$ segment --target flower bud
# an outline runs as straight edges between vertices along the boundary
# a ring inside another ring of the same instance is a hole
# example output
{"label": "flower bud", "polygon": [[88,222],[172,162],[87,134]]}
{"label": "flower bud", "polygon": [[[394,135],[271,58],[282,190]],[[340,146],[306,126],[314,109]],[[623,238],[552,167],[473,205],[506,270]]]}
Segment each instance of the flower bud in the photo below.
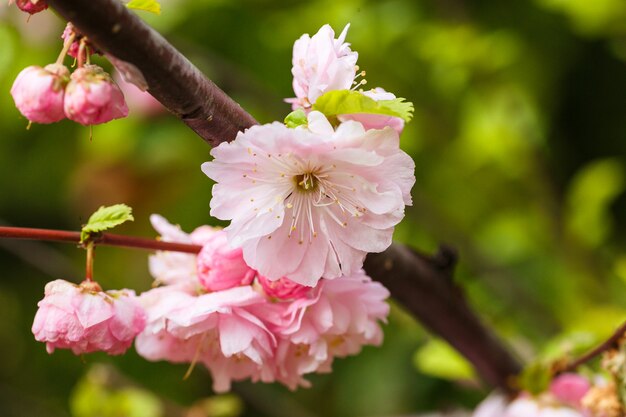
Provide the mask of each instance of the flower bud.
{"label": "flower bud", "polygon": [[94,125],[108,122],[114,119],[126,117],[128,113],[128,109],[121,91],[109,75],[100,67],[96,65],[87,65],[76,70],[71,76],[70,82],[67,86],[64,107],[65,114],[69,119],[84,125]]}
{"label": "flower bud", "polygon": [[284,277],[273,281],[263,276],[259,276],[258,280],[267,296],[283,300],[293,300],[307,297],[310,293],[312,287],[305,286],[297,283]]}
{"label": "flower bud", "polygon": [[122,354],[129,348],[135,337],[145,328],[146,316],[144,311],[136,300],[135,293],[130,290],[109,291],[103,292],[97,283],[86,281],[79,286],[63,280],[55,280],[46,285],[44,298],[38,303],[39,309],[36,314],[32,328],[36,340],[46,343],[47,352],[53,353],[56,348],[73,350],[74,355],[102,351],[112,355]]}
{"label": "flower bud", "polygon": [[65,66],[58,64],[50,64],[43,68],[36,66],[30,66],[21,71],[14,82],[11,91],[16,107],[28,120],[32,122],[45,124],[59,121],[65,118],[65,114],[63,110],[65,89],[69,79],[69,71]]}
{"label": "flower bud", "polygon": [[[81,40],[86,41],[85,45],[88,50],[89,54],[100,54],[101,56],[101,51],[97,49],[88,41],[87,42],[84,35],[80,34],[72,24],[73,23],[68,23],[65,28],[61,36],[65,43],[73,34],[74,39],[67,53],[71,57],[78,59],[78,55],[79,53]],[[87,54],[87,51],[84,52]]]}
{"label": "flower bud", "polygon": [[16,0],[16,4],[19,9],[23,11],[32,15],[40,12],[48,8],[47,0]]}
{"label": "flower bud", "polygon": [[550,385],[550,392],[561,402],[573,406],[579,406],[583,398],[591,387],[590,383],[585,377],[572,373],[567,373],[557,376]]}
{"label": "flower bud", "polygon": [[229,246],[226,234],[223,230],[219,230],[208,237],[204,245],[197,258],[197,271],[199,279],[204,288],[210,291],[220,291],[239,286],[250,285],[256,275],[256,271],[249,267],[244,261],[241,247],[234,249]]}

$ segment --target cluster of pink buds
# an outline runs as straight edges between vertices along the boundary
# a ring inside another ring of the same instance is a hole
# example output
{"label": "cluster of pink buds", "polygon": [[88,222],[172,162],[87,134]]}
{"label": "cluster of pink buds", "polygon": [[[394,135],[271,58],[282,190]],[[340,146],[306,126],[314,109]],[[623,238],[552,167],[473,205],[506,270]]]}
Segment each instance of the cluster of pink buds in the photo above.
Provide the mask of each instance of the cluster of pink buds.
{"label": "cluster of pink buds", "polygon": [[[69,23],[63,34],[64,47],[56,63],[43,67],[31,66],[21,71],[10,90],[17,108],[30,122],[47,124],[57,122],[66,118],[84,125],[96,125],[127,116],[128,110],[123,93],[108,73],[98,66],[90,64],[90,54],[96,52],[84,36],[77,34]],[[70,71],[62,63],[67,53],[78,60],[78,67],[70,76]]]}

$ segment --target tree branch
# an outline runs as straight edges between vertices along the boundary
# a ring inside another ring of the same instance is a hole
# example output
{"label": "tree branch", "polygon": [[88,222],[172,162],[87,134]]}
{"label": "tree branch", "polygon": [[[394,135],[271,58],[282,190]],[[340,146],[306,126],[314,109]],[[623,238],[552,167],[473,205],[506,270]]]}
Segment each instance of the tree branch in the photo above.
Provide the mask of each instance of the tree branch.
{"label": "tree branch", "polygon": [[[234,139],[238,132],[256,123],[254,119],[226,95],[162,37],[125,8],[118,0],[49,0],[49,4],[103,51],[138,68],[146,79],[150,93],[168,108],[212,146]],[[382,254],[369,254],[365,266],[367,273],[388,287],[392,295],[432,331],[445,339],[472,362],[483,379],[491,385],[510,391],[509,378],[519,372],[520,367],[515,359],[469,307],[460,290],[452,281],[453,260],[448,252],[434,258],[421,255],[402,245],[394,245]]]}

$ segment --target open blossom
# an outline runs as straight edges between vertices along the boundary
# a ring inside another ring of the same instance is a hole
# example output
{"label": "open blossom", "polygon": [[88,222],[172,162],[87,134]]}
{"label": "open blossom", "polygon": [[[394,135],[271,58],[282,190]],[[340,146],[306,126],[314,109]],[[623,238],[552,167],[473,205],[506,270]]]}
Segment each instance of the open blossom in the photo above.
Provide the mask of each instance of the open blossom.
{"label": "open blossom", "polygon": [[284,277],[303,285],[314,286],[322,276],[329,279],[351,274],[360,269],[368,252],[381,252],[390,245],[394,227],[403,217],[405,205],[411,204],[410,190],[414,182],[414,161],[399,148],[399,137],[392,128],[365,131],[360,123],[349,121],[341,124],[336,131],[321,113],[315,111],[308,114],[308,129],[290,129],[280,123],[255,126],[239,134],[233,142],[223,143],[211,151],[214,161],[203,164],[202,170],[217,183],[213,188],[211,215],[232,222],[226,229],[231,246],[242,246],[245,262],[267,278],[274,280]]}
{"label": "open blossom", "polygon": [[[404,121],[401,117],[390,116],[382,114],[355,113],[351,114],[343,114],[338,116],[338,119],[343,122],[344,121],[352,120],[360,122],[366,130],[373,129],[382,129],[386,127],[391,127],[399,134],[401,134],[404,128]],[[392,100],[397,97],[393,94],[379,87],[374,89],[362,92],[366,96],[378,101],[385,100]]]}
{"label": "open blossom", "polygon": [[108,122],[114,119],[122,118],[128,116],[128,109],[122,92],[109,75],[100,67],[96,65],[86,65],[72,72],[70,81],[67,85],[64,106],[65,113],[68,118],[83,125],[94,125]]}
{"label": "open blossom", "polygon": [[358,53],[351,51],[349,44],[344,42],[349,27],[349,23],[336,40],[334,30],[328,25],[324,25],[316,34],[311,37],[307,34],[302,35],[294,44],[292,61],[293,87],[297,98],[286,100],[293,104],[294,109],[301,107],[308,108],[323,94],[328,91],[350,89],[357,71],[356,63],[358,58]]}
{"label": "open blossom", "polygon": [[[382,343],[383,335],[380,322],[385,321],[389,313],[389,306],[385,301],[390,294],[381,284],[374,282],[361,270],[351,276],[347,276],[337,280],[323,281],[306,297],[302,297],[289,303],[260,306],[263,311],[258,314],[271,323],[270,327],[277,336],[278,344],[275,361],[275,369],[276,379],[292,389],[302,386],[310,386],[309,382],[304,379],[304,375],[315,372],[329,372],[334,358],[358,354],[364,345],[378,345]],[[275,308],[274,315],[267,313],[270,308]]]}
{"label": "open blossom", "polygon": [[54,280],[45,286],[45,297],[38,303],[39,307],[32,328],[36,340],[46,343],[47,352],[51,353],[56,349],[70,349],[76,354],[104,351],[112,355],[122,354],[129,348],[136,335],[145,328],[145,313],[136,301],[134,292],[130,290],[109,291],[104,292],[94,282],[85,282],[80,285],[76,285],[63,280]]}
{"label": "open blossom", "polygon": [[11,94],[19,111],[31,122],[46,124],[60,121],[66,117],[63,109],[64,103],[65,88],[69,80],[69,71],[65,66],[58,64],[50,64],[43,68],[36,66],[30,66],[21,71],[17,77],[11,89]]}
{"label": "open blossom", "polygon": [[261,380],[267,382],[274,381],[270,366],[276,341],[274,336],[260,319],[245,310],[248,305],[266,303],[266,299],[250,286],[233,288],[228,290],[201,295],[196,295],[177,287],[167,286],[148,291],[140,296],[140,300],[148,313],[148,322],[144,332],[139,335],[136,342],[136,348],[139,354],[150,360],[167,360],[173,362],[203,363],[212,373],[214,390],[218,392],[228,391],[231,381],[244,379]]}

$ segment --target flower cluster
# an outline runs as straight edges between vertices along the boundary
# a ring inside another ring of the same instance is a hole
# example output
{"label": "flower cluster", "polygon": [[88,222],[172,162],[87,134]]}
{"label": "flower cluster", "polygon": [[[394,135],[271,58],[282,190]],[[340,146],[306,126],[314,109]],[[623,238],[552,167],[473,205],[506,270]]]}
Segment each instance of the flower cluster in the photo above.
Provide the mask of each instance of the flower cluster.
{"label": "flower cluster", "polygon": [[[89,64],[89,55],[96,52],[86,38],[75,31],[70,23],[63,32],[64,47],[56,63],[44,67],[30,66],[21,71],[10,90],[17,108],[30,122],[46,124],[57,122],[66,118],[84,125],[96,125],[127,116],[128,110],[123,93],[108,73],[98,66]],[[70,76],[70,71],[61,63],[67,53],[78,60],[78,68]],[[44,4],[45,0],[41,0],[36,4]]]}
{"label": "flower cluster", "polygon": [[[214,159],[201,167],[215,182],[210,211],[215,217],[232,222],[225,230],[203,226],[188,234],[156,214],[150,218],[162,241],[200,245],[199,253],[158,252],[150,257],[149,268],[156,285],[136,298],[141,312],[99,289],[92,293],[66,283],[56,291],[47,291],[33,328],[37,339],[52,347],[69,348],[78,353],[101,349],[114,355],[126,349],[134,336],[136,350],[145,359],[204,365],[212,374],[215,391],[227,391],[234,380],[280,382],[291,389],[309,385],[306,374],[330,371],[334,358],[357,354],[365,345],[379,345],[383,338],[381,326],[389,314],[388,291],[365,274],[362,268],[366,253],[384,251],[391,243],[394,227],[403,219],[405,206],[411,204],[410,192],[415,180],[413,160],[399,148],[399,136],[410,105],[381,89],[354,91],[366,81],[357,81],[357,55],[345,42],[347,26],[337,40],[328,24],[312,37],[305,35],[294,44],[293,85],[297,98],[290,101],[296,110],[297,127],[277,122],[251,128],[213,150]],[[68,81],[47,78],[46,91],[55,90],[55,106],[62,102],[64,115],[83,124],[101,123],[126,110],[103,71],[90,65],[80,65],[84,43],[73,49],[76,34],[65,34],[65,50],[78,54],[79,67]],[[36,113],[27,105],[17,106],[26,114],[50,114],[51,100],[43,100]],[[93,314],[105,298],[111,303],[107,314]],[[14,97],[25,89],[18,84]],[[106,104],[110,111],[97,108],[98,104]],[[126,324],[121,333],[119,323]]]}
{"label": "flower cluster", "polygon": [[471,417],[621,417],[621,406],[616,394],[614,385],[600,378],[593,384],[588,378],[572,373],[567,373],[558,376],[552,381],[547,391],[535,396],[524,392],[510,402],[504,395],[493,394],[480,404]]}
{"label": "flower cluster", "polygon": [[188,235],[159,216],[152,216],[152,222],[163,240],[199,244],[203,246],[199,256],[161,251],[150,258],[150,269],[156,280],[164,285],[141,294],[139,300],[147,314],[147,325],[136,341],[137,352],[148,360],[165,360],[177,363],[201,363],[211,371],[216,391],[228,391],[231,381],[246,379],[268,382],[278,381],[293,389],[309,385],[303,376],[309,373],[329,371],[334,358],[357,354],[363,345],[376,345],[382,342],[382,331],[379,324],[388,315],[387,290],[360,271],[339,280],[321,282],[316,288],[304,287],[285,278],[271,282],[245,264],[241,250],[228,248],[224,231],[203,226]]}
{"label": "flower cluster", "polygon": [[[230,245],[241,248],[246,263],[271,281],[285,277],[300,284],[313,287],[322,278],[331,279],[355,274],[361,269],[366,253],[384,251],[391,243],[394,227],[403,218],[405,206],[411,204],[410,191],[414,183],[414,161],[399,148],[399,133],[403,125],[387,114],[336,114],[332,117],[316,110],[315,106],[324,94],[347,90],[355,83],[357,54],[344,42],[348,26],[336,40],[332,29],[327,24],[314,36],[305,35],[295,42],[293,64],[294,88],[297,98],[288,100],[296,107],[306,111],[306,120],[295,129],[278,122],[254,127],[239,133],[234,141],[222,144],[212,151],[214,160],[202,165],[203,172],[216,182],[211,203],[211,214],[219,219],[232,221],[226,229]],[[377,100],[389,100],[393,95],[380,89],[357,93],[357,100],[363,97],[375,104]]]}

